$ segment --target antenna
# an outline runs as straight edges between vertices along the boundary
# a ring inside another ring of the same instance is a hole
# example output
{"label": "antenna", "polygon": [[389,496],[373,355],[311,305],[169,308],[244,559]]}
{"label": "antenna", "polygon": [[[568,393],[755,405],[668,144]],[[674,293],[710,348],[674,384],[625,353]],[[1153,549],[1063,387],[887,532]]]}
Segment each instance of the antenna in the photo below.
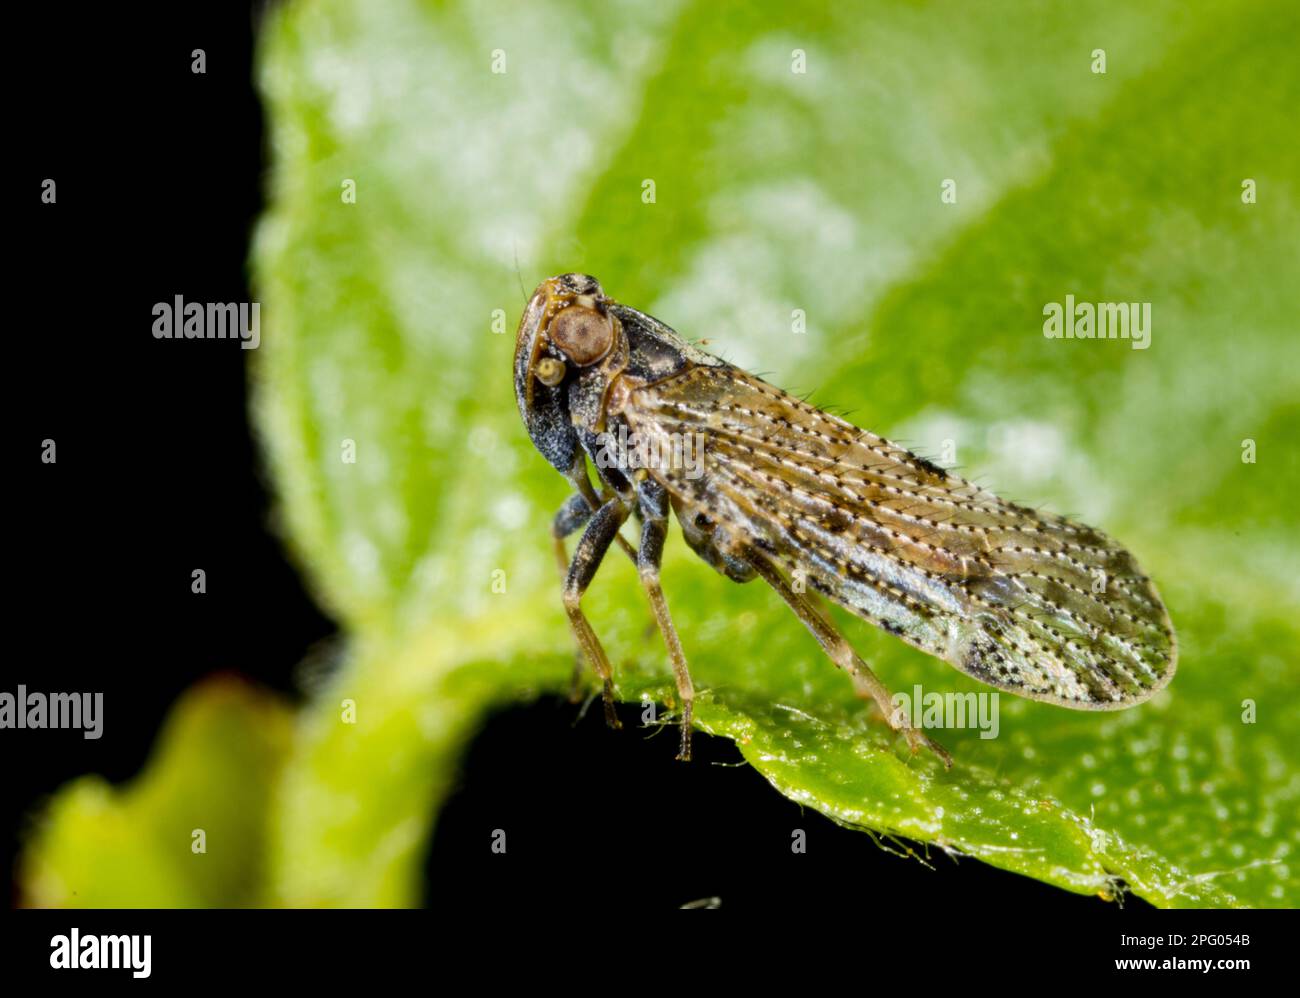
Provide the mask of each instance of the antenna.
{"label": "antenna", "polygon": [[517,279],[523,301],[526,307],[528,300],[528,296],[522,283],[522,279],[519,268],[517,249],[517,241],[515,241],[513,247],[514,261]]}

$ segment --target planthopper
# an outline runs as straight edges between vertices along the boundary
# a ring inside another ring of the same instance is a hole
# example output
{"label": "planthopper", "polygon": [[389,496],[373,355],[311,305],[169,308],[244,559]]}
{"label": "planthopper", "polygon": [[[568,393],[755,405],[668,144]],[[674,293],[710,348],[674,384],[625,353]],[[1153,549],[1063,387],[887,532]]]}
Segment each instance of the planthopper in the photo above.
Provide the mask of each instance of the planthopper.
{"label": "planthopper", "polygon": [[[779,594],[832,660],[915,751],[925,745],[951,766],[949,754],[893,707],[889,691],[846,641],[818,601],[819,595],[982,682],[1017,695],[1074,709],[1113,710],[1140,704],[1166,685],[1175,673],[1176,639],[1161,598],[1128,551],[1093,527],[1011,503],[683,341],[674,330],[644,313],[607,297],[594,277],[571,272],[543,281],[527,304],[517,334],[513,381],[520,413],[534,446],[575,488],[552,522],[553,543],[564,576],[563,603],[581,654],[603,683],[606,719],[616,727],[610,660],[582,609],[582,597],[610,546],[618,544],[633,558],[670,659],[682,705],[679,759],[689,759],[694,691],[685,656],[660,585],[660,563],[671,511],[691,549],[731,581],[763,580]],[[634,546],[619,531],[630,516],[640,522],[639,542]],[[582,534],[570,561],[564,539],[581,528]],[[589,462],[600,482],[591,485]]]}

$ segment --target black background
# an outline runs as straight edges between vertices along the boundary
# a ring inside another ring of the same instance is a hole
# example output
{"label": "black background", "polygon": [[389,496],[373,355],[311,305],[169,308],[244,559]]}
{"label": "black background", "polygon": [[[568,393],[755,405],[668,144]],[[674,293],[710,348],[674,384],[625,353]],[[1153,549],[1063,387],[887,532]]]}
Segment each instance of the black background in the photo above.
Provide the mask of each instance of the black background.
{"label": "black background", "polygon": [[[11,643],[0,689],[105,692],[106,733],[96,742],[69,731],[2,731],[7,872],[32,809],[61,783],[89,771],[120,782],[139,772],[168,708],[183,689],[213,672],[232,671],[300,700],[293,678],[298,662],[336,627],[313,606],[269,526],[269,487],[246,416],[245,354],[234,341],[158,341],[151,336],[152,305],[180,294],[193,301],[248,301],[247,242],[262,201],[267,164],[261,113],[251,77],[256,13],[229,2],[209,14],[185,4],[126,14],[28,15],[11,26],[11,56],[21,61],[23,85],[13,154],[22,165],[10,192],[20,230],[14,236],[8,396],[20,431],[7,435],[22,482],[9,521]],[[576,707],[546,699],[496,716],[471,746],[458,790],[441,815],[427,861],[426,903],[444,909],[648,910],[717,895],[725,908],[798,912],[854,907],[917,924],[980,916],[991,906],[1120,922],[1148,906],[1131,896],[1123,908],[930,850],[930,866],[891,855],[860,832],[843,829],[781,797],[738,760],[732,745],[697,734],[697,762],[675,764],[672,737],[646,738],[629,709],[621,733],[605,729],[598,706],[577,723]],[[509,829],[507,856],[488,850],[493,828]],[[57,441],[57,465],[40,464],[41,441]],[[193,48],[206,49],[207,75],[189,71]],[[192,595],[190,572],[206,569],[208,593]],[[40,203],[41,182],[56,179],[57,205]],[[791,854],[791,833],[807,831],[808,853]]]}

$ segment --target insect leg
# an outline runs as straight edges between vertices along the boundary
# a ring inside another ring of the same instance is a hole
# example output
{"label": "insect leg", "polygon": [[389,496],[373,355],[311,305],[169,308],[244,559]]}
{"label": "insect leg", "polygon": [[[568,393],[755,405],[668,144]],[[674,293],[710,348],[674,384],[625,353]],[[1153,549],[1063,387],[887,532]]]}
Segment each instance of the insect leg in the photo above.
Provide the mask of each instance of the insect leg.
{"label": "insect leg", "polygon": [[[551,528],[553,547],[558,566],[562,585],[567,578],[569,567],[569,559],[565,547],[565,539],[586,524],[592,515],[592,511],[585,497],[578,492],[569,497],[554,517]],[[575,652],[574,667],[570,686],[569,701],[576,704],[581,698],[582,675],[584,656],[580,646]]]}
{"label": "insect leg", "polygon": [[589,522],[577,546],[565,580],[563,599],[571,627],[582,651],[602,681],[606,721],[612,728],[620,727],[613,705],[612,671],[605,651],[581,608],[581,599],[610,545],[628,514],[627,507],[616,497],[602,505]]}
{"label": "insect leg", "polygon": [[583,495],[576,493],[569,497],[553,518],[551,533],[562,581],[568,576],[569,559],[565,550],[564,539],[582,527],[590,518],[593,511]]}
{"label": "insect leg", "polygon": [[[565,548],[565,539],[589,521],[594,509],[599,509],[599,502],[593,507],[586,496],[579,492],[570,496],[553,518],[551,531],[553,548],[559,570],[562,583],[567,579],[570,561]],[[569,701],[576,703],[581,699],[580,695],[583,663],[583,655],[580,648],[575,657],[575,666],[570,687]],[[637,556],[622,534],[615,534],[616,539],[636,562]]]}
{"label": "insect leg", "polygon": [[683,708],[680,731],[679,761],[689,761],[691,756],[691,731],[694,689],[680,641],[672,621],[660,583],[660,569],[667,526],[667,498],[663,488],[653,483],[642,485],[639,491],[642,526],[638,560],[638,572],[669,654]]}
{"label": "insect leg", "polygon": [[[590,512],[595,513],[605,501],[612,497],[607,493],[604,497],[598,496],[590,482],[585,458],[581,453],[576,457],[573,467],[566,476],[577,492],[584,500]],[[635,564],[636,552],[628,541],[620,534],[615,534],[615,540]],[[565,505],[573,501],[572,497]]]}
{"label": "insect leg", "polygon": [[745,556],[758,573],[785,601],[813,635],[833,662],[850,673],[858,696],[875,700],[890,727],[906,736],[913,753],[924,746],[940,757],[949,769],[953,759],[946,750],[922,731],[911,726],[904,715],[896,709],[888,689],[857,654],[833,623],[804,595],[793,590],[778,570],[757,551],[749,551]]}

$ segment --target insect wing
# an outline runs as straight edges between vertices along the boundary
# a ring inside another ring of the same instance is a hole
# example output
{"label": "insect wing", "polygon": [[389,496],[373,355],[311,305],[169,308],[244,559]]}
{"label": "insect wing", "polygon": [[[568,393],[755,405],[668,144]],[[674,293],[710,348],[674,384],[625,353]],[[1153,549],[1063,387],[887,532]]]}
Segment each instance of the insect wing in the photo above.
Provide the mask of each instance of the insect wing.
{"label": "insect wing", "polygon": [[699,366],[632,392],[622,409],[630,427],[658,453],[671,453],[681,439],[702,441],[702,456],[694,470],[674,462],[652,464],[648,470],[672,493],[687,531],[705,531],[716,548],[740,555],[754,547],[845,608],[988,684],[1026,697],[1082,709],[1117,709],[1141,702],[1168,683],[1175,671],[1176,641],[1160,597],[1128,551],[1094,528],[1010,503],[876,436],[812,406],[730,365]]}

